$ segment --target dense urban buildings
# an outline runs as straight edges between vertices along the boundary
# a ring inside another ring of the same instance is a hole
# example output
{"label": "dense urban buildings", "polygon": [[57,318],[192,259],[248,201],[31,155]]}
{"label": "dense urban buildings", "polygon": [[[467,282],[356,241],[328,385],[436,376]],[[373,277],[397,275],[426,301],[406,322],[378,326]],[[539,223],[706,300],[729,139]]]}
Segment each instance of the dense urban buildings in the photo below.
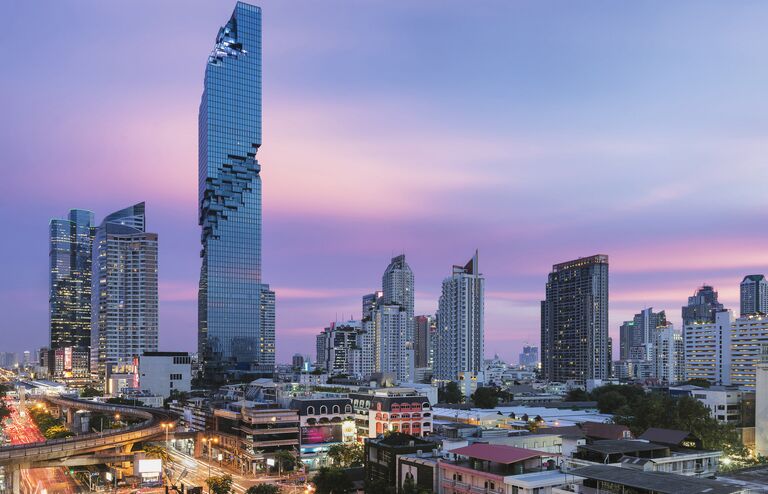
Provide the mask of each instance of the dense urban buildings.
{"label": "dense urban buildings", "polygon": [[665,311],[653,312],[653,308],[646,308],[634,316],[633,321],[625,321],[620,328],[620,359],[624,360],[631,359],[644,360],[653,358],[651,347],[653,343],[655,330],[657,327],[666,326],[667,322]]}
{"label": "dense urban buildings", "polygon": [[455,381],[462,372],[464,376],[472,373],[476,376],[482,372],[484,357],[484,301],[485,279],[479,271],[477,250],[473,256],[464,266],[453,266],[451,276],[443,281],[441,294],[438,305],[437,328],[435,335],[435,357],[433,378],[442,381]]}
{"label": "dense urban buildings", "polygon": [[103,386],[112,373],[133,372],[135,356],[158,350],[158,234],[145,231],[145,203],[140,203],[108,215],[96,230],[93,248],[92,319],[91,350],[91,373],[94,381]]}
{"label": "dense urban buildings", "polygon": [[718,302],[718,295],[712,286],[704,285],[696,290],[693,296],[688,298],[688,304],[682,307],[682,314],[683,326],[694,323],[699,323],[714,322],[716,312],[723,310],[724,306]]}
{"label": "dense urban buildings", "polygon": [[[68,347],[67,356],[78,355],[89,351],[91,338],[92,255],[92,248],[95,231],[93,213],[85,210],[71,209],[66,219],[51,219],[49,226],[49,262],[50,272],[49,295],[49,348],[51,352]],[[51,353],[45,357],[50,374],[54,374],[55,355]],[[60,352],[62,361],[58,369],[57,377],[64,378],[64,352]],[[77,368],[74,373],[89,372],[88,363],[84,369]],[[80,358],[74,360],[79,363]]]}
{"label": "dense urban buildings", "polygon": [[539,367],[539,348],[532,346],[526,344],[523,348],[522,353],[520,353],[518,357],[518,361],[519,367],[524,369],[531,370],[535,369]]}
{"label": "dense urban buildings", "polygon": [[546,286],[546,298],[541,304],[541,352],[543,377],[552,381],[562,382],[573,381],[582,383],[589,379],[604,379],[608,377],[609,369],[608,328],[608,255],[596,255],[554,265]]}
{"label": "dense urban buildings", "polygon": [[375,364],[374,359],[374,333],[364,328],[367,323],[357,320],[331,323],[316,339],[317,343],[318,355],[316,366],[324,370],[330,375],[343,375],[361,380],[368,379],[374,371]]}
{"label": "dense urban buildings", "polygon": [[764,314],[768,313],[768,282],[762,274],[746,275],[740,285],[740,317],[757,314]]}
{"label": "dense urban buildings", "polygon": [[215,44],[206,64],[204,88],[199,110],[199,221],[202,228],[202,265],[200,275],[198,313],[198,352],[203,362],[204,378],[209,381],[221,380],[227,372],[272,374],[274,370],[274,293],[261,280],[261,167],[256,158],[261,141],[261,9],[238,1],[230,20],[218,31]]}

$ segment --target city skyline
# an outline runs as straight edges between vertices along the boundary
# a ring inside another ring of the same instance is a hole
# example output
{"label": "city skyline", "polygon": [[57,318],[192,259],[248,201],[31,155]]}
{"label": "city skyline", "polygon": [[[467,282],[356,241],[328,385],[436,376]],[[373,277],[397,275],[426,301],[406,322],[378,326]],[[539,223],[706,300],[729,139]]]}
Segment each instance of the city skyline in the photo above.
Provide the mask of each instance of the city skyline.
{"label": "city skyline", "polygon": [[[753,11],[728,9],[740,22],[714,25],[722,13],[709,5],[693,23],[680,22],[685,10],[674,6],[572,6],[556,14],[541,5],[479,7],[468,14],[459,4],[415,6],[412,11],[398,5],[336,9],[305,4],[305,11],[263,1],[265,30],[274,41],[265,46],[265,108],[264,191],[264,277],[276,292],[278,362],[287,362],[294,353],[312,353],[311,338],[339,314],[358,314],[360,294],[375,290],[382,263],[404,251],[415,273],[415,314],[434,314],[447,266],[470,250],[481,249],[486,280],[486,347],[513,362],[525,342],[537,345],[542,283],[553,263],[602,251],[611,257],[609,330],[617,357],[619,325],[645,306],[665,311],[680,328],[680,309],[699,284],[712,284],[726,307],[738,311],[739,283],[745,275],[765,272],[768,256],[760,247],[764,235],[749,227],[759,222],[766,200],[749,191],[768,172],[760,165],[760,137],[768,128],[764,99],[755,97],[768,72],[754,62],[765,37]],[[110,4],[50,5],[45,12],[18,4],[0,6],[3,31],[12,47],[37,52],[35,57],[13,57],[7,66],[14,77],[0,80],[12,118],[2,123],[0,155],[6,177],[2,203],[8,209],[23,199],[26,211],[9,219],[15,241],[0,247],[9,275],[0,287],[5,350],[19,351],[47,344],[47,222],[73,207],[108,212],[144,200],[151,211],[151,230],[160,234],[160,349],[195,350],[199,240],[196,202],[197,110],[201,91],[200,56],[210,50],[211,25],[219,25],[233,5],[189,3],[182,9],[148,2],[127,10]],[[561,24],[579,10],[606,20],[591,34],[588,24]],[[638,46],[631,36],[640,30],[652,31],[661,41]],[[173,56],[155,54],[160,39],[166,39]],[[384,75],[368,67],[373,56],[387,69]],[[31,40],[21,30],[33,23],[41,27]],[[570,61],[596,52],[581,68]],[[435,78],[455,77],[434,92]],[[675,68],[679,58],[688,60],[684,71]],[[454,56],[467,65],[457,74]],[[712,63],[729,70],[711,74]]]}

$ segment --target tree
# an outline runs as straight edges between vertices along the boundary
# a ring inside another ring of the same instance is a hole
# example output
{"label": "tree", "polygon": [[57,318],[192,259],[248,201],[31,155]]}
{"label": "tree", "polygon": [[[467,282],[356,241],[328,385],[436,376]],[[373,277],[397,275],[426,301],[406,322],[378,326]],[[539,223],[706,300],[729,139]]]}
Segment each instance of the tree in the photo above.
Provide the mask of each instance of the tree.
{"label": "tree", "polygon": [[[347,494],[352,488],[352,482],[348,475],[341,469],[330,467],[321,467],[311,481],[315,486],[316,490],[316,494]],[[366,493],[373,493],[373,492],[366,489]]]}
{"label": "tree", "polygon": [[4,398],[9,389],[9,388],[0,384],[0,420],[10,416],[12,412],[5,402]]}
{"label": "tree", "polygon": [[615,413],[620,409],[624,407],[628,404],[627,400],[624,395],[616,391],[609,391],[600,395],[597,401],[598,408],[601,413],[607,413],[611,414]]}
{"label": "tree", "polygon": [[282,475],[283,470],[292,470],[295,466],[297,461],[296,456],[294,451],[288,450],[279,450],[274,453],[274,458],[278,465],[279,474]]}
{"label": "tree", "polygon": [[439,397],[439,401],[443,403],[453,403],[455,404],[463,402],[463,396],[461,391],[457,383],[453,381],[451,381],[442,388],[438,390]]}
{"label": "tree", "polygon": [[43,434],[46,439],[56,439],[70,437],[75,435],[63,425],[58,424],[50,427],[45,430]]}
{"label": "tree", "polygon": [[494,409],[498,404],[498,396],[495,389],[490,387],[479,387],[472,396],[475,406],[485,409]]}
{"label": "tree", "polygon": [[165,447],[160,445],[152,444],[148,444],[144,446],[143,450],[146,456],[150,458],[154,458],[161,459],[164,464],[168,462],[170,457]]}
{"label": "tree", "polygon": [[215,494],[229,494],[231,491],[233,480],[232,476],[228,474],[220,476],[213,476],[206,479],[205,481],[209,488],[209,490]]}
{"label": "tree", "polygon": [[712,385],[711,384],[708,380],[701,378],[692,378],[682,384],[685,385],[691,385],[700,387],[704,388],[708,388]]}
{"label": "tree", "polygon": [[102,396],[103,394],[97,389],[93,387],[86,387],[81,390],[80,395],[81,398],[98,397]]}
{"label": "tree", "polygon": [[280,488],[274,484],[262,483],[253,486],[247,489],[245,494],[280,494]]}
{"label": "tree", "polygon": [[570,390],[563,401],[567,402],[573,402],[590,401],[590,395],[584,390],[580,388],[575,388]]}
{"label": "tree", "polygon": [[334,466],[345,468],[362,465],[364,461],[364,446],[360,443],[344,443],[340,444],[335,444],[329,447],[328,456]]}
{"label": "tree", "polygon": [[364,493],[369,494],[395,494],[396,492],[395,486],[389,484],[386,480],[380,479],[370,481],[366,481]]}

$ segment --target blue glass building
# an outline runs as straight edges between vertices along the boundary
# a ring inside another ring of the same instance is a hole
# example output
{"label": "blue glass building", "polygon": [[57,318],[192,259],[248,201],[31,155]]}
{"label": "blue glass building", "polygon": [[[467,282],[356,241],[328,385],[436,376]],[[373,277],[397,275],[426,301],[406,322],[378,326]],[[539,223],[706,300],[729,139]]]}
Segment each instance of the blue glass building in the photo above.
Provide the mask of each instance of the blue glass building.
{"label": "blue glass building", "polygon": [[272,374],[274,367],[274,294],[261,280],[261,189],[260,166],[255,157],[261,144],[261,9],[239,1],[230,19],[218,32],[215,45],[206,65],[204,88],[199,111],[199,196],[202,251],[202,263],[199,288],[198,348],[205,379],[215,381],[234,371]]}
{"label": "blue glass building", "polygon": [[50,350],[70,347],[81,348],[88,348],[90,344],[91,324],[91,285],[92,267],[91,252],[94,234],[94,213],[85,210],[71,209],[66,219],[51,219],[49,226],[49,261],[50,285],[49,300]]}

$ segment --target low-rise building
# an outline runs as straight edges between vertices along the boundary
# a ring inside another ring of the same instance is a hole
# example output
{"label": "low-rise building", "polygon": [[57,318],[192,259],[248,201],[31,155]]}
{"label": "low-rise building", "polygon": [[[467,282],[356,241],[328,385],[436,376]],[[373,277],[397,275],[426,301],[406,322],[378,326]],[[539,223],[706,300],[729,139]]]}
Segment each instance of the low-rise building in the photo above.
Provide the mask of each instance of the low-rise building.
{"label": "low-rise building", "polygon": [[290,404],[290,408],[298,411],[300,423],[300,449],[301,461],[311,469],[315,469],[327,465],[327,454],[330,447],[335,444],[355,442],[357,438],[352,402],[349,398],[294,398]]}
{"label": "low-rise building", "polygon": [[387,432],[399,432],[416,436],[430,435],[433,431],[432,408],[426,396],[411,388],[399,387],[395,388],[384,388],[371,390],[366,393],[349,393],[355,415],[355,420],[358,438],[374,438]]}
{"label": "low-rise building", "polygon": [[214,409],[214,431],[220,437],[219,446],[235,459],[240,469],[255,473],[275,465],[275,453],[280,450],[287,450],[298,454],[300,443],[300,419],[297,411],[277,408],[250,408],[242,407],[238,410],[224,408]]}
{"label": "low-rise building", "polygon": [[604,492],[611,492],[645,494],[745,494],[752,491],[743,485],[702,478],[694,478],[668,473],[642,471],[630,468],[620,468],[604,465],[592,465],[575,469],[569,472],[568,483],[552,490],[552,494],[560,494],[581,493],[588,494]]}
{"label": "low-rise building", "polygon": [[603,440],[577,446],[576,452],[570,458],[566,458],[566,465],[569,470],[575,468],[597,464],[618,466],[656,472],[666,472],[695,477],[707,477],[717,474],[721,452],[690,448],[678,448],[668,444],[660,444],[643,440]]}
{"label": "low-rise building", "polygon": [[670,388],[670,394],[675,395],[688,395],[698,400],[709,409],[711,417],[724,424],[728,424],[736,426],[740,425],[742,420],[742,406],[743,393],[738,387],[732,386],[712,386],[708,388],[687,385],[682,387]]}
{"label": "low-rise building", "polygon": [[398,485],[397,469],[398,465],[397,459],[399,455],[431,453],[436,444],[411,435],[395,432],[375,439],[366,439],[364,445],[366,478],[369,482],[382,481],[393,486]]}
{"label": "low-rise building", "polygon": [[567,483],[568,477],[559,470],[560,456],[539,451],[501,445],[477,444],[453,450],[450,455],[451,459],[439,459],[439,489],[444,494],[486,493],[507,494],[548,494],[552,492],[552,488]]}

